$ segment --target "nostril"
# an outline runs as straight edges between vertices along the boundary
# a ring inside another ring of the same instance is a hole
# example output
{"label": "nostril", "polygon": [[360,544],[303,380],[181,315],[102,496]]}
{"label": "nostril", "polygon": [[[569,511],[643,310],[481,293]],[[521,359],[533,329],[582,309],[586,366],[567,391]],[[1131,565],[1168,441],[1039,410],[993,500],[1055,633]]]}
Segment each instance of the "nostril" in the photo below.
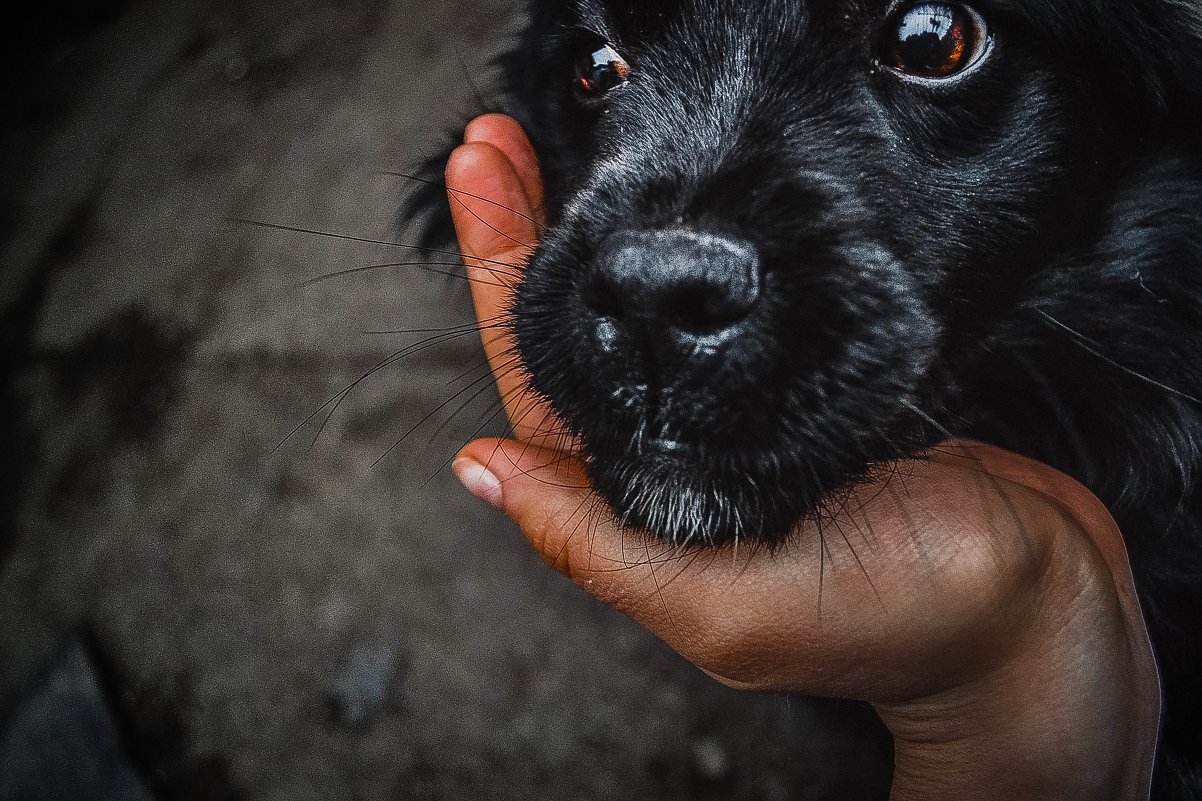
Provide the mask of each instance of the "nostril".
{"label": "nostril", "polygon": [[624,306],[618,289],[605,275],[595,271],[585,282],[581,291],[582,301],[586,307],[601,317],[619,319],[623,316]]}
{"label": "nostril", "polygon": [[687,333],[698,335],[705,335],[721,331],[734,326],[746,317],[758,298],[758,291],[754,293],[739,291],[742,287],[711,285],[701,283],[690,286],[680,287],[661,301],[661,312],[669,324]]}

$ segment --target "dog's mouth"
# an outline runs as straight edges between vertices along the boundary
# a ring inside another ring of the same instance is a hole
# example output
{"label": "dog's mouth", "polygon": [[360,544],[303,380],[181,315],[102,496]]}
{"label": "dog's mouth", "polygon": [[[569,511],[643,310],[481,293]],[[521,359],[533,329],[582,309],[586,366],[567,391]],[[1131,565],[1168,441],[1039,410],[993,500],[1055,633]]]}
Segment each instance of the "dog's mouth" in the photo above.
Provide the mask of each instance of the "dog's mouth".
{"label": "dog's mouth", "polygon": [[698,447],[673,441],[660,440],[645,443],[640,452],[618,455],[590,453],[588,468],[595,488],[625,524],[641,529],[662,540],[678,545],[712,545],[730,540],[751,539],[776,539],[784,534],[771,526],[759,508],[765,499],[782,493],[753,483],[748,475],[721,468],[713,459],[706,460]]}
{"label": "dog's mouth", "polygon": [[651,437],[633,439],[625,448],[587,447],[587,468],[594,487],[624,524],[643,530],[657,538],[676,545],[717,545],[731,541],[773,543],[785,539],[801,519],[841,484],[857,477],[856,468],[803,459],[778,451],[748,447],[718,446],[698,440]]}

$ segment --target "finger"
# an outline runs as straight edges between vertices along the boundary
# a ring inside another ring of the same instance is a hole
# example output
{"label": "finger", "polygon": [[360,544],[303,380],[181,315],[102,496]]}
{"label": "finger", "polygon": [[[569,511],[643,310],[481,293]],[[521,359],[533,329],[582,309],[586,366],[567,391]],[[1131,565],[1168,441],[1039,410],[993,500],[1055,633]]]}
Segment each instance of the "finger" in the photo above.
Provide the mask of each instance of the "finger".
{"label": "finger", "polygon": [[[453,466],[457,477],[475,494],[505,512],[516,523],[543,560],[603,602],[627,614],[710,675],[734,687],[819,692],[846,685],[845,655],[838,666],[831,663],[830,644],[838,642],[847,629],[841,620],[821,621],[816,597],[805,589],[817,590],[817,544],[810,538],[785,559],[761,550],[716,548],[684,551],[621,526],[591,489],[581,461],[561,452],[507,440],[481,440],[464,447]],[[862,595],[865,588],[856,585],[852,593]],[[853,606],[866,607],[860,597]]]}
{"label": "finger", "polygon": [[490,142],[478,141],[460,146],[451,155],[446,172],[447,186],[472,188],[449,194],[452,215],[463,253],[473,259],[469,266],[515,279],[537,243],[539,234],[537,226],[531,217],[532,209],[513,164],[502,150]]}
{"label": "finger", "polygon": [[618,524],[604,502],[593,493],[580,459],[559,451],[507,440],[480,440],[467,445],[456,458],[455,473],[470,491],[497,507],[516,522],[533,547],[548,564],[603,601],[634,617],[660,636],[672,642],[669,622],[676,611],[691,606],[690,589],[671,580],[679,577],[680,569],[665,565],[672,550]]}
{"label": "finger", "polygon": [[533,147],[519,124],[512,118],[499,114],[487,114],[475,119],[468,124],[464,136],[464,143],[489,142],[503,152],[514,167],[526,195],[535,220],[541,225],[543,218],[544,193],[538,159]]}
{"label": "finger", "polygon": [[532,210],[514,167],[503,151],[491,143],[479,141],[463,145],[453,153],[447,167],[448,186],[472,186],[472,195],[450,193],[451,209],[467,267],[485,352],[516,434],[521,439],[557,433],[561,430],[546,408],[527,389],[527,380],[507,325],[514,287],[538,237],[537,225],[531,218]]}

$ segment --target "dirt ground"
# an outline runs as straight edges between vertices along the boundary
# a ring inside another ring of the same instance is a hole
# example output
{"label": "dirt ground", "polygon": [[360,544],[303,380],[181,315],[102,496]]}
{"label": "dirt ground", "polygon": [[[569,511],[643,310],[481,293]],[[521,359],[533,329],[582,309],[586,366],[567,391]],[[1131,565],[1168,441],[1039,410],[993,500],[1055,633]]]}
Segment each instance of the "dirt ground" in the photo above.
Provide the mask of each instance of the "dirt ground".
{"label": "dirt ground", "polygon": [[0,350],[5,372],[0,557],[0,800],[171,799],[854,799],[880,796],[865,786],[888,756],[860,742],[841,707],[795,699],[746,696],[720,688],[628,620],[589,599],[543,566],[508,523],[457,488],[445,462],[477,430],[501,432],[475,337],[458,336],[414,352],[352,387],[321,429],[323,404],[391,354],[429,335],[384,332],[451,328],[470,320],[461,282],[406,266],[369,270],[306,286],[307,279],[348,268],[413,260],[403,248],[250,227],[243,218],[396,243],[413,240],[398,214],[408,182],[381,172],[411,168],[490,97],[489,63],[515,26],[517,0],[155,1],[45,7],[35,32],[17,43],[6,79],[9,114],[1,132],[4,204],[0,209]]}

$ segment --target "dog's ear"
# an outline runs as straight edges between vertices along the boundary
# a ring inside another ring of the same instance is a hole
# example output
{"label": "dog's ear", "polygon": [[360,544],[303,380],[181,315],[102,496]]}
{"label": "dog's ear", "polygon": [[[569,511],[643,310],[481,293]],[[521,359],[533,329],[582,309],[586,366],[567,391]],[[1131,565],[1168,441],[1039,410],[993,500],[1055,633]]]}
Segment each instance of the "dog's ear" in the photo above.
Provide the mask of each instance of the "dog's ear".
{"label": "dog's ear", "polygon": [[1202,107],[1202,0],[1075,0],[1071,3],[1059,3],[1057,15],[1064,26],[1062,36],[1086,37],[1089,59],[1116,91],[1138,108],[1152,107],[1169,111],[1191,106]]}
{"label": "dog's ear", "polygon": [[1202,106],[1202,0],[1142,0],[1141,2],[1099,3],[1098,6],[1117,6],[1109,23],[1113,32],[1112,39],[1124,58],[1128,70],[1141,74],[1143,85],[1160,107],[1171,110],[1183,105],[1197,107]]}
{"label": "dog's ear", "polygon": [[1192,107],[1202,109],[1202,0],[1162,0],[1169,6],[1170,16],[1169,24],[1173,26],[1169,46],[1164,53],[1168,74],[1174,82],[1166,99],[1172,103],[1174,94]]}

